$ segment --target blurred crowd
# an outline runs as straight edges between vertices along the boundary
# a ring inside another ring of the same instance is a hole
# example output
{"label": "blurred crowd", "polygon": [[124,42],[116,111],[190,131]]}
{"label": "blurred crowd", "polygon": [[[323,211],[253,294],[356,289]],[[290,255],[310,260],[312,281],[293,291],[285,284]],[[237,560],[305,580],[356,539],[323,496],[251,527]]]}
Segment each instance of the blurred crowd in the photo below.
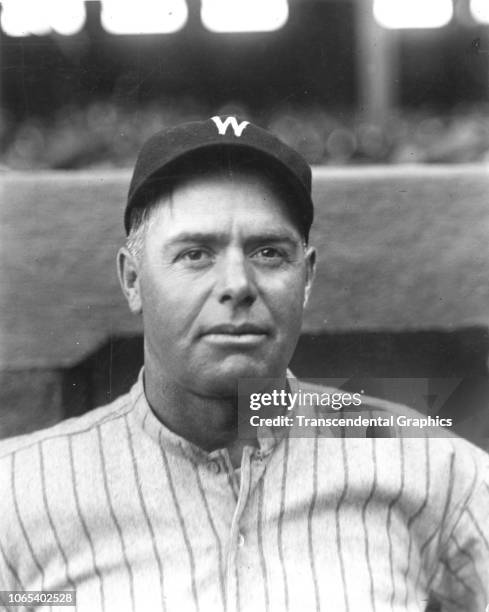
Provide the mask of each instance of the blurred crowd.
{"label": "blurred crowd", "polygon": [[0,116],[0,134],[1,138],[0,167],[5,170],[54,169],[75,169],[95,167],[131,167],[141,143],[156,130],[188,120],[202,119],[217,114],[231,114],[250,119],[267,128],[297,149],[313,164],[334,165],[377,163],[463,163],[483,161],[489,162],[489,103],[459,107],[444,113],[436,112],[426,109],[397,111],[377,122],[368,119],[360,113],[329,112],[321,107],[299,108],[284,106],[255,114],[239,104],[229,104],[219,108],[204,108],[194,100],[185,98],[149,104],[136,108],[121,107],[109,102],[96,102],[84,107],[64,107],[47,119],[33,117],[18,123],[4,112]]}

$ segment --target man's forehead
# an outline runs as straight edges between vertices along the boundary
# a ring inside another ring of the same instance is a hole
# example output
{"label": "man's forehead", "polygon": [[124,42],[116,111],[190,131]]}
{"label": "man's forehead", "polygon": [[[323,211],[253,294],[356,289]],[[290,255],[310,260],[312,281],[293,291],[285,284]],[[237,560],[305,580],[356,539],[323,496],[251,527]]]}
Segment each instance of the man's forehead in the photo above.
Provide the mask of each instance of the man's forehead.
{"label": "man's forehead", "polygon": [[233,237],[248,241],[259,240],[298,242],[302,241],[300,233],[285,209],[276,204],[272,205],[270,201],[256,200],[253,205],[251,200],[221,200],[217,202],[205,197],[210,194],[196,194],[196,199],[184,198],[169,198],[158,206],[151,223],[151,233],[159,235],[165,243],[202,242],[227,242]]}
{"label": "man's forehead", "polygon": [[148,218],[152,231],[157,231],[165,241],[170,240],[177,234],[186,232],[229,233],[233,225],[239,226],[240,234],[263,234],[270,228],[276,227],[280,235],[287,235],[295,242],[304,240],[304,233],[302,223],[298,218],[297,207],[289,190],[276,176],[255,164],[223,163],[206,163],[202,166],[190,164],[183,166],[159,187],[155,184],[152,211]]}

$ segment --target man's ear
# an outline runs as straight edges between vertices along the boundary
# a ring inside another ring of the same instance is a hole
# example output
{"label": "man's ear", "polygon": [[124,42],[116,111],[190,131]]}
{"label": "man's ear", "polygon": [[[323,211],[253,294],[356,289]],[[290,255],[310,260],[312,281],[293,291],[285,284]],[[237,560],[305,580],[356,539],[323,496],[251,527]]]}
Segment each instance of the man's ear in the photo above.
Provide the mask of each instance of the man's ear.
{"label": "man's ear", "polygon": [[316,268],[316,249],[313,247],[307,247],[305,255],[306,263],[306,282],[304,296],[304,307],[307,305],[312,288],[315,276]]}
{"label": "man's ear", "polygon": [[142,303],[140,289],[140,285],[139,264],[137,260],[133,255],[125,246],[119,249],[117,256],[117,268],[119,281],[122,289],[132,313],[139,314],[142,312]]}

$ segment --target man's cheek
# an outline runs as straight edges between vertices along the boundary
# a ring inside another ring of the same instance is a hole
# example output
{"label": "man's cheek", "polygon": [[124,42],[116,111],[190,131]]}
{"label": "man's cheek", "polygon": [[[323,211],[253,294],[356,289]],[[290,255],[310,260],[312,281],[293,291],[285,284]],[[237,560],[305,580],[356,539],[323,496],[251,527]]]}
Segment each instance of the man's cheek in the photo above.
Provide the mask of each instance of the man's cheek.
{"label": "man's cheek", "polygon": [[305,294],[303,284],[296,282],[292,282],[287,286],[285,287],[283,291],[274,295],[273,302],[284,317],[293,318],[302,315]]}
{"label": "man's cheek", "polygon": [[[182,287],[177,284],[165,285],[153,283],[142,287],[143,307],[145,302],[149,307],[156,312],[160,312],[167,317],[171,319],[177,313],[181,310],[181,304],[188,300],[188,292],[182,291]],[[185,293],[187,297],[184,301]]]}

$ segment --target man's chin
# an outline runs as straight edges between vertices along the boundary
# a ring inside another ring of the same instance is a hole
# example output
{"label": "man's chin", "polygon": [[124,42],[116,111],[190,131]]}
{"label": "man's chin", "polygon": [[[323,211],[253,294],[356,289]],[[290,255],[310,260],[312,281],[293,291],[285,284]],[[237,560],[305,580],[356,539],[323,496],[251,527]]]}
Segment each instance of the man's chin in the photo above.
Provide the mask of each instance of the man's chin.
{"label": "man's chin", "polygon": [[239,381],[244,379],[271,378],[279,376],[277,371],[271,369],[268,365],[255,362],[251,363],[241,362],[232,364],[228,363],[216,364],[215,369],[208,370],[203,378],[200,379],[199,383],[200,390],[203,394],[215,397],[228,397],[237,395]]}

